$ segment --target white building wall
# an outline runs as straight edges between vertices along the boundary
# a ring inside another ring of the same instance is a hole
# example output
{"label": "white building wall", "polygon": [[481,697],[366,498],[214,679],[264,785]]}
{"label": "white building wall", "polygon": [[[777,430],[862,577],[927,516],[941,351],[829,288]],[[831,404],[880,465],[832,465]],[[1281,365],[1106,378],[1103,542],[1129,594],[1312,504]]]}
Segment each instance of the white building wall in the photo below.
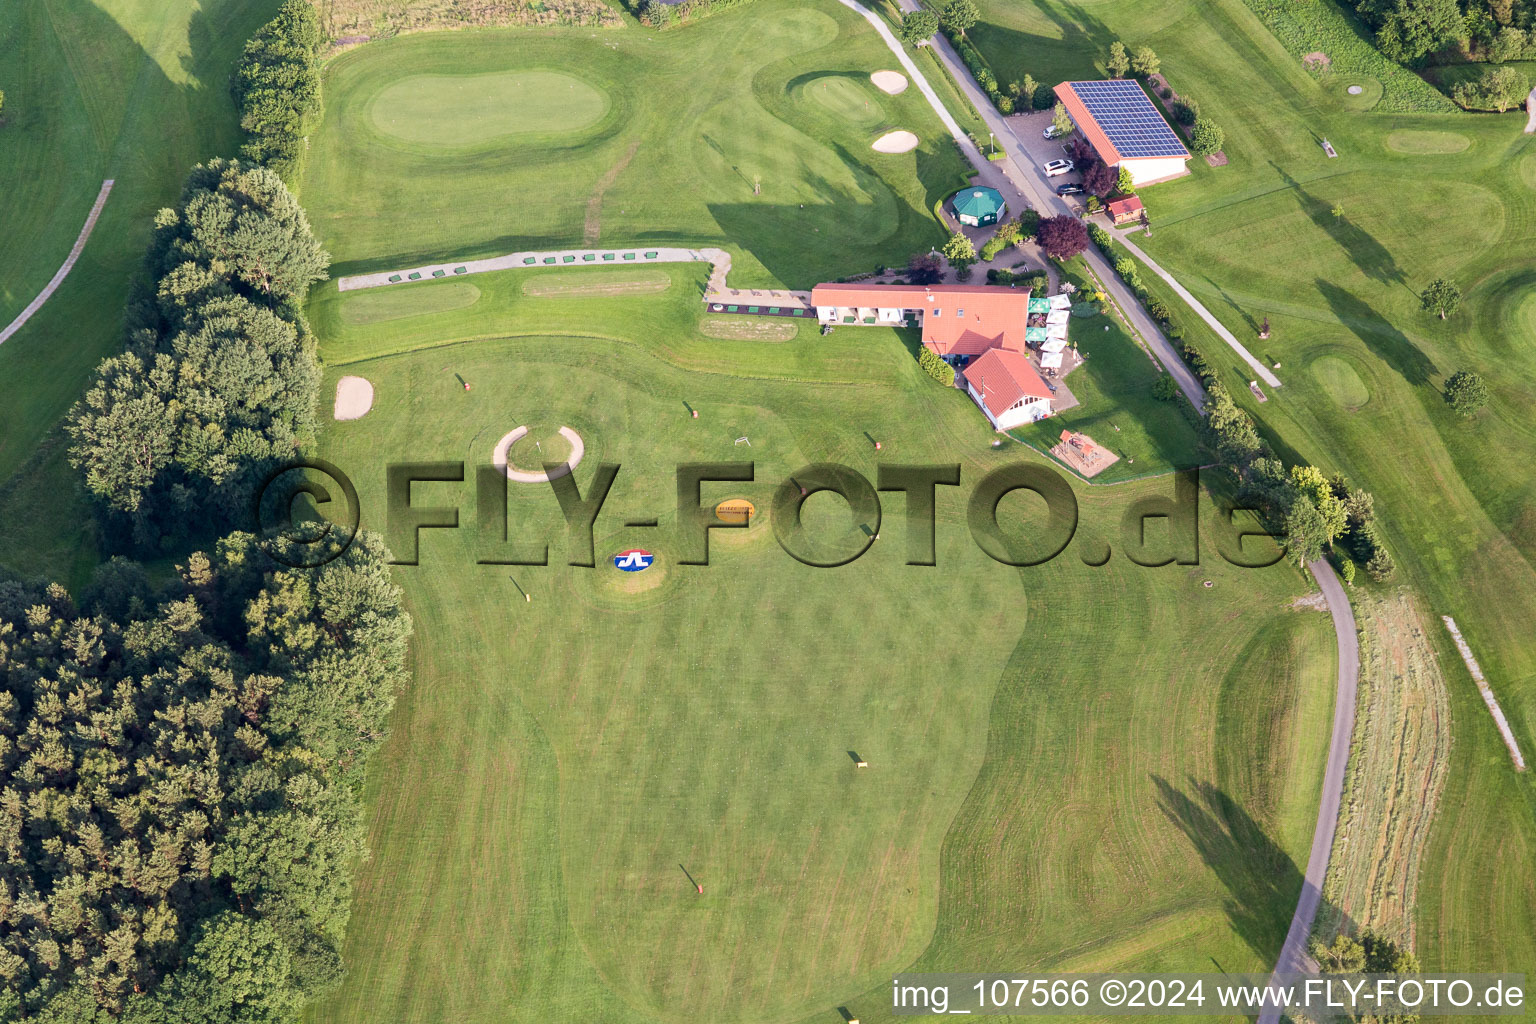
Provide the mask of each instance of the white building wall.
{"label": "white building wall", "polygon": [[1019,406],[1006,411],[994,421],[997,429],[1004,430],[1028,423],[1032,423],[1049,415],[1049,401],[1042,399],[1029,399]]}
{"label": "white building wall", "polygon": [[1124,166],[1130,170],[1134,184],[1138,186],[1151,182],[1165,179],[1187,173],[1186,159],[1174,157],[1168,158],[1123,159],[1118,166]]}

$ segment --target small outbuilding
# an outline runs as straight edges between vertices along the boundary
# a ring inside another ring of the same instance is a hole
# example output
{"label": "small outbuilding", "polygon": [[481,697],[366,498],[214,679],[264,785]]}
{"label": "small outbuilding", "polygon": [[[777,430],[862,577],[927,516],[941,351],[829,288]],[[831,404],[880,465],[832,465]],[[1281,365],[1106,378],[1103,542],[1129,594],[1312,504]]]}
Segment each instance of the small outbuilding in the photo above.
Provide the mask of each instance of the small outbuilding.
{"label": "small outbuilding", "polygon": [[1126,223],[1139,222],[1143,215],[1144,207],[1139,197],[1129,196],[1108,202],[1106,209],[1113,223],[1118,226]]}
{"label": "small outbuilding", "polygon": [[1001,193],[995,189],[984,186],[973,186],[961,190],[952,197],[951,204],[956,218],[964,225],[975,227],[997,224],[1007,213],[1006,203]]}

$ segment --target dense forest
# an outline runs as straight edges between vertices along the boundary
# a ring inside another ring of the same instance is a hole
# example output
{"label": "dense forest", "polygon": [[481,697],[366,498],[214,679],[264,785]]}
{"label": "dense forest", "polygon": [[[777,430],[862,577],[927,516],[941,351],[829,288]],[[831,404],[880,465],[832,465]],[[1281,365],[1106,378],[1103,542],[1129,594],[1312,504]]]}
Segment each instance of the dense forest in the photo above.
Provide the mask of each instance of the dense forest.
{"label": "dense forest", "polygon": [[1470,58],[1499,62],[1536,56],[1536,4],[1529,0],[1359,0],[1354,7],[1372,31],[1384,56],[1409,64],[1445,50],[1460,49]]}
{"label": "dense forest", "polygon": [[312,439],[319,380],[315,344],[300,310],[309,286],[324,277],[330,259],[313,237],[305,213],[273,170],[218,158],[191,170],[177,206],[159,212],[145,261],[145,274],[127,308],[125,351],[102,362],[93,385],[69,416],[70,455],[96,500],[110,541],[119,535],[140,549],[168,551],[188,536],[241,525],[253,499],[253,489],[273,467],[290,460]]}
{"label": "dense forest", "polygon": [[319,570],[288,570],[274,564],[256,536],[235,533],[180,565],[173,583],[156,588],[137,564],[114,558],[75,599],[63,587],[0,582],[0,907],[0,1019],[57,1022],[278,1022],[293,1020],[301,1003],[339,978],[353,869],[365,848],[356,784],[404,679],[409,626],[380,541],[368,534]]}

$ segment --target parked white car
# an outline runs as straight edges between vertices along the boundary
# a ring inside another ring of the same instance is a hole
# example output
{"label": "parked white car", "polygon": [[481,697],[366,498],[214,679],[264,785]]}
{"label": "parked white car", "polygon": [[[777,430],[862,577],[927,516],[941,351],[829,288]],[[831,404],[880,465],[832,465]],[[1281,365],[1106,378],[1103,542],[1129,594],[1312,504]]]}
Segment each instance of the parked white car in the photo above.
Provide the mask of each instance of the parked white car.
{"label": "parked white car", "polygon": [[1043,140],[1052,140],[1064,134],[1058,128],[1056,124],[1052,123],[1046,127],[1042,133]]}
{"label": "parked white car", "polygon": [[1045,162],[1043,165],[1044,174],[1048,177],[1053,177],[1069,173],[1074,170],[1075,166],[1071,160],[1063,159],[1058,159]]}

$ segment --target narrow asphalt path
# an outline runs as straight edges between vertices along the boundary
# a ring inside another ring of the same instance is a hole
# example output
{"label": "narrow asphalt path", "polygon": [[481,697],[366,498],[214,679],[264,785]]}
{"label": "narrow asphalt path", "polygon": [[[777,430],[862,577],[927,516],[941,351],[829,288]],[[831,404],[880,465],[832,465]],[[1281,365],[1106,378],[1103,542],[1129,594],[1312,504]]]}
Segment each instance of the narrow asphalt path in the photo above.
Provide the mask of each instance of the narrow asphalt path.
{"label": "narrow asphalt path", "polygon": [[71,271],[82,252],[91,234],[115,183],[113,179],[105,180],[71,251],[60,268],[42,290],[0,334],[0,345],[18,332],[54,293]]}
{"label": "narrow asphalt path", "polygon": [[[1338,667],[1333,725],[1314,834],[1298,903],[1275,968],[1274,976],[1314,972],[1318,969],[1306,950],[1320,902],[1337,824],[1344,780],[1354,725],[1359,666],[1358,636],[1352,610],[1339,578],[1325,558],[1307,564],[1325,597],[1336,634]],[[1266,1007],[1259,1016],[1259,1024],[1278,1024],[1281,1012],[1279,1007]]]}
{"label": "narrow asphalt path", "polygon": [[[946,39],[936,35],[930,44],[968,100],[981,117],[1005,155],[999,160],[988,160],[955,121],[883,19],[854,0],[839,0],[843,5],[859,13],[876,29],[977,171],[977,179],[1007,196],[1021,196],[1043,216],[1075,215],[1033,164],[1021,168],[1013,156],[1022,149],[1010,125],[997,112]],[[1203,413],[1206,397],[1204,388],[1160,329],[1117,276],[1108,261],[1093,245],[1083,254],[1091,268],[1161,364],[1196,409]],[[903,9],[916,10],[918,0],[900,0]]]}
{"label": "narrow asphalt path", "polygon": [[[1324,596],[1334,624],[1337,648],[1337,678],[1334,719],[1316,825],[1297,907],[1277,963],[1276,974],[1316,971],[1306,949],[1319,906],[1336,828],[1354,724],[1359,668],[1358,638],[1353,613],[1340,580],[1325,559],[1317,559],[1308,565]],[[1010,185],[1044,215],[1075,214],[1050,188],[1042,172],[1031,164],[1026,175],[1013,158],[1022,149],[1010,125],[998,114],[946,40],[936,36],[932,45],[1007,155],[1001,161],[987,161],[961,132],[955,140],[977,168],[981,179],[991,186]],[[1090,247],[1085,257],[1197,409],[1203,408],[1204,390],[1096,248]],[[954,135],[957,127],[883,21],[853,0],[839,1],[860,13],[874,25]],[[1164,271],[1133,246],[1128,246],[1176,289],[1207,322],[1253,365],[1256,361],[1215,318]],[[1278,1024],[1280,1012],[1277,1007],[1261,1013],[1258,1024]],[[904,10],[918,9],[918,0],[899,0]],[[1260,371],[1266,382],[1279,387],[1279,381]]]}
{"label": "narrow asphalt path", "polygon": [[1257,359],[1217,318],[1168,272],[1164,269],[1130,240],[1126,232],[1118,229],[1111,229],[1111,233],[1134,255],[1141,260],[1176,292],[1194,312],[1212,328],[1248,365],[1264,382],[1273,388],[1282,387],[1281,382],[1264,363]]}
{"label": "narrow asphalt path", "polygon": [[1536,88],[1533,88],[1528,95],[1526,103],[1526,107],[1528,114],[1528,121],[1526,126],[1524,132],[1528,134],[1536,133]]}

